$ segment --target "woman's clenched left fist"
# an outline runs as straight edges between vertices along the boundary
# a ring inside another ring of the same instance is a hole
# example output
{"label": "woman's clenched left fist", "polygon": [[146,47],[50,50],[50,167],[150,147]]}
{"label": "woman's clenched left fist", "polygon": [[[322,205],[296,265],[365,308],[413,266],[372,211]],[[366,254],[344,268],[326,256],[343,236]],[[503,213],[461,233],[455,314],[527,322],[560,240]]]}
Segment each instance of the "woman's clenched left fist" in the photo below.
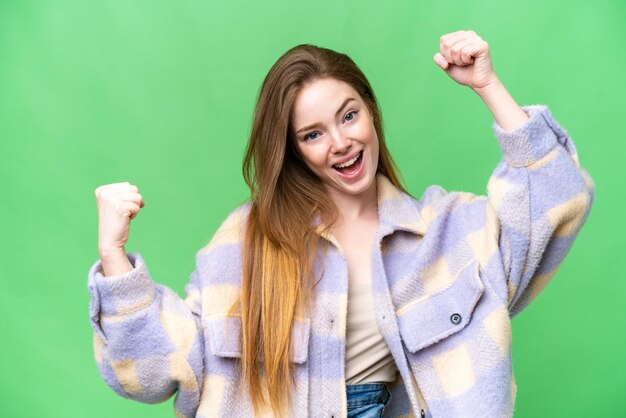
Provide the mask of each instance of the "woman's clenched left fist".
{"label": "woman's clenched left fist", "polygon": [[440,51],[435,54],[433,58],[436,64],[440,67],[454,80],[458,83],[469,87],[473,89],[485,87],[491,83],[495,82],[497,78],[493,70],[488,43],[485,41],[473,31],[459,31],[446,34],[440,38]]}

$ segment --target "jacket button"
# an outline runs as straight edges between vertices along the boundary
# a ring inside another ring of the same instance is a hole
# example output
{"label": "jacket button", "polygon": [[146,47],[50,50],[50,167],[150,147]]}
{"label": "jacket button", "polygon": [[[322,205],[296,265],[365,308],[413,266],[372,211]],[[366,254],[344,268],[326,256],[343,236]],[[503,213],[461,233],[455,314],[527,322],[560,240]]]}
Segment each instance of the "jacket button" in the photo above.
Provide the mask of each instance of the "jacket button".
{"label": "jacket button", "polygon": [[460,322],[461,324],[462,319],[461,315],[457,313],[453,313],[450,318],[451,322],[455,325],[458,325]]}

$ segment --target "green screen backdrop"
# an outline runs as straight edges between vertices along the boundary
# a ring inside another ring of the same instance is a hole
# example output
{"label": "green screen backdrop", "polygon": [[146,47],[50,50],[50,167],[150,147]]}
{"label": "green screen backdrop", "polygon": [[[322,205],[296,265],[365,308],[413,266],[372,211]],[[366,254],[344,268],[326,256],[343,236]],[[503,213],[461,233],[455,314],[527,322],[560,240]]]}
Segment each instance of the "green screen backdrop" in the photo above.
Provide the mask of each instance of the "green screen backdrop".
{"label": "green screen backdrop", "polygon": [[624,157],[626,4],[621,0],[563,2],[542,0],[510,1],[278,1],[232,2],[208,0],[84,0],[0,0],[0,286],[0,417],[172,417],[172,400],[149,406],[117,396],[99,376],[93,355],[88,312],[87,270],[97,258],[97,218],[94,191],[98,185],[127,180],[138,185],[147,205],[133,222],[127,251],[142,253],[155,279],[181,294],[194,266],[194,253],[206,244],[223,218],[249,196],[240,169],[258,88],[274,60],[298,43],[311,43],[348,53],[369,77],[381,103],[389,145],[412,194],[419,197],[430,184],[484,195],[488,178],[501,157],[491,129],[492,116],[474,92],[453,82],[432,62],[442,34],[471,28],[489,42],[495,71],[519,104],[546,104],[576,142],[581,162],[596,182],[596,199],[591,215],[555,279],[531,306],[513,320],[513,358],[518,391],[515,417],[626,417],[626,282],[624,278]]}

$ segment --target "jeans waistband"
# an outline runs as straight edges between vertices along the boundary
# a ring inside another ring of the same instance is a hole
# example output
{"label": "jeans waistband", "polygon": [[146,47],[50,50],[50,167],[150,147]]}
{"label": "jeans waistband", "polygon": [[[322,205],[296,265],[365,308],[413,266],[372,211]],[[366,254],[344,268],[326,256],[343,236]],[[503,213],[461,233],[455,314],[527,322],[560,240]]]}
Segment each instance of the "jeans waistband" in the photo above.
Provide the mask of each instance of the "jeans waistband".
{"label": "jeans waistband", "polygon": [[346,391],[348,394],[352,394],[368,392],[383,391],[388,388],[388,384],[381,382],[369,382],[371,383],[356,384],[350,385],[346,385]]}
{"label": "jeans waistband", "polygon": [[358,415],[351,415],[351,411],[357,409],[362,409],[363,407],[380,408],[388,405],[391,400],[391,393],[387,384],[382,382],[373,382],[371,383],[367,383],[352,385],[346,385],[346,392],[349,416],[360,416]]}

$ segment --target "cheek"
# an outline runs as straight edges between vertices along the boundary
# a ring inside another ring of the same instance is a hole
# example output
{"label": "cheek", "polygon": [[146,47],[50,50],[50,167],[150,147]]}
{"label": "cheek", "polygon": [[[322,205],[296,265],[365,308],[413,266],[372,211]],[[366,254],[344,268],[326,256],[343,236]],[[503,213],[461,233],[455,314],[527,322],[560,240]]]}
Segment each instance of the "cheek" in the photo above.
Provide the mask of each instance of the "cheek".
{"label": "cheek", "polygon": [[377,140],[373,140],[373,142],[368,146],[369,150],[369,158],[375,169],[377,169],[379,158],[379,148]]}
{"label": "cheek", "polygon": [[370,130],[368,132],[368,146],[370,150],[371,157],[374,162],[378,162],[379,148],[379,141],[374,127],[372,126]]}
{"label": "cheek", "polygon": [[318,172],[325,167],[326,163],[325,154],[321,152],[313,147],[307,149],[302,151],[302,156],[304,161],[310,169],[314,172]]}
{"label": "cheek", "polygon": [[375,129],[373,125],[368,121],[362,120],[361,123],[354,125],[352,133],[354,135],[358,138],[363,142],[371,143],[375,141],[377,142],[377,137]]}

